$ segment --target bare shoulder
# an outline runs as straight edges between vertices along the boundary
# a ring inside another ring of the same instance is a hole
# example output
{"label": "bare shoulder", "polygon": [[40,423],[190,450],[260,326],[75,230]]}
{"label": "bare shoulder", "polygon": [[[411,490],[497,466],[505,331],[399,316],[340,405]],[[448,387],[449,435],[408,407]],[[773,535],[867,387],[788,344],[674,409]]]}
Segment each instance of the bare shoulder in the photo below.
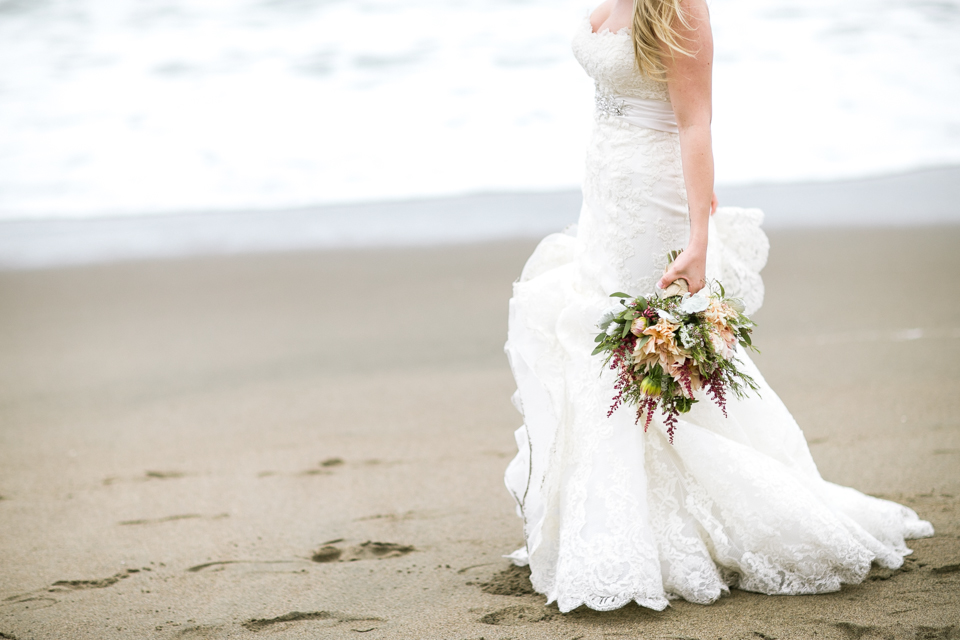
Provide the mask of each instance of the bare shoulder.
{"label": "bare shoulder", "polygon": [[590,15],[589,19],[591,24],[591,27],[594,32],[598,32],[601,26],[610,17],[615,0],[605,0],[601,4],[594,9]]}
{"label": "bare shoulder", "polygon": [[701,37],[710,35],[710,20],[709,9],[706,0],[681,0],[680,5],[681,12],[687,23],[686,28],[681,25],[681,30],[691,32],[697,32]]}

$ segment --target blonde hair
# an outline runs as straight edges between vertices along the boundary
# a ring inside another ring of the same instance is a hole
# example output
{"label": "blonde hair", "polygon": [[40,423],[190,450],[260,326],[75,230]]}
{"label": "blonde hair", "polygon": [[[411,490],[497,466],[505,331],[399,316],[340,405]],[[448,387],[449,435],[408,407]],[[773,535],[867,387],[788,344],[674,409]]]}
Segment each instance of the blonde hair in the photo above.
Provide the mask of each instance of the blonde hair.
{"label": "blonde hair", "polygon": [[665,83],[667,70],[662,58],[665,52],[671,57],[675,55],[692,56],[691,52],[684,47],[682,41],[686,39],[678,33],[678,25],[691,28],[681,9],[681,0],[634,0],[632,36],[635,58],[641,73],[650,78]]}

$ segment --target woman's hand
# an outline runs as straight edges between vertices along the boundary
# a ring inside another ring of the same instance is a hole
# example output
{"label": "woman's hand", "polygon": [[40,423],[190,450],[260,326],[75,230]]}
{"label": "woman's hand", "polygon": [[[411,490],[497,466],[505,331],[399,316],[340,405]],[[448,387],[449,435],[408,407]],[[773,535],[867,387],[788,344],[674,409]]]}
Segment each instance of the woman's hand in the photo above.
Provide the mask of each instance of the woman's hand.
{"label": "woman's hand", "polygon": [[691,247],[687,247],[670,265],[656,286],[660,289],[664,289],[678,279],[686,280],[690,292],[695,293],[705,286],[706,251]]}

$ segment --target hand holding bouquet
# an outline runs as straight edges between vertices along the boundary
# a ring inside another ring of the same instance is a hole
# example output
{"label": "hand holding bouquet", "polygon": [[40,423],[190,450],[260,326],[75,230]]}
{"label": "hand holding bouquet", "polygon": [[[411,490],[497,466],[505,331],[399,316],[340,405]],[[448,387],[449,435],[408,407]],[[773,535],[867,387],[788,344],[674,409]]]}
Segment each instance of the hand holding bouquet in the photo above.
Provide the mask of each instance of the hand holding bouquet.
{"label": "hand holding bouquet", "polygon": [[712,282],[692,296],[678,283],[674,283],[658,297],[632,297],[623,293],[614,293],[611,297],[618,297],[623,308],[606,314],[601,320],[593,355],[606,354],[604,365],[617,372],[613,401],[608,417],[625,402],[636,407],[638,424],[642,418],[646,430],[656,409],[664,411],[668,436],[672,442],[679,414],[689,411],[695,402],[694,392],[702,388],[726,415],[726,399],[729,392],[740,398],[745,397],[747,389],[758,391],[756,381],[738,369],[735,350],[737,346],[754,349],[750,335],[755,324],[743,314],[744,307],[739,300],[726,297],[722,285]]}

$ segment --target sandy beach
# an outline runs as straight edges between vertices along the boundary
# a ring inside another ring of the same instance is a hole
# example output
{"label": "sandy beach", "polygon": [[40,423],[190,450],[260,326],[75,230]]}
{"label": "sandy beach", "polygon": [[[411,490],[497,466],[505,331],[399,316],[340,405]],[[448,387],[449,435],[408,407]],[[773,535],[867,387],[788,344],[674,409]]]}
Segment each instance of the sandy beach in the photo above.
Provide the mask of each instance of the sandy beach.
{"label": "sandy beach", "polygon": [[767,300],[757,319],[758,365],[799,421],[824,478],[909,505],[936,526],[936,537],[917,541],[902,571],[875,570],[864,583],[821,596],[771,597],[737,591],[710,607],[678,602],[660,614],[633,606],[605,614],[582,609],[564,616],[531,591],[525,575],[501,557],[522,544],[521,523],[501,480],[520,418],[509,402],[514,385],[502,350],[511,285],[536,243],[526,240],[427,248],[384,248],[205,257],[0,272],[0,637],[9,640],[147,638],[418,638],[444,640],[658,638],[712,639],[960,639],[960,249],[960,225],[912,228],[774,230],[766,276]]}

